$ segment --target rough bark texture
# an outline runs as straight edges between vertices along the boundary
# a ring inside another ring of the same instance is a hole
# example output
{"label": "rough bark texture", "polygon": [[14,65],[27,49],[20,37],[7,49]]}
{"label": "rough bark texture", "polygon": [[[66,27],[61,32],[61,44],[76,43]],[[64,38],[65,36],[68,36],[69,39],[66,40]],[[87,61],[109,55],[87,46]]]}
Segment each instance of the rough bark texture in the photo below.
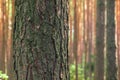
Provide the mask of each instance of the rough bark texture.
{"label": "rough bark texture", "polygon": [[16,80],[69,80],[68,58],[68,15],[67,11],[68,5],[68,1],[66,0],[16,0],[15,2],[16,12],[14,28],[13,37],[13,44],[14,64],[14,68]]}
{"label": "rough bark texture", "polygon": [[95,80],[104,80],[104,38],[105,24],[105,0],[97,0],[97,8],[96,23],[96,52],[95,56],[96,54],[95,63]]}
{"label": "rough bark texture", "polygon": [[106,26],[107,34],[107,39],[106,44],[107,42],[106,46],[107,44],[107,57],[106,55],[107,59],[107,67],[106,76],[106,80],[117,80],[116,64],[116,53],[115,55],[116,51],[115,38],[115,17],[114,19],[115,15],[115,10],[114,12],[115,4],[115,0],[107,0],[107,28]]}

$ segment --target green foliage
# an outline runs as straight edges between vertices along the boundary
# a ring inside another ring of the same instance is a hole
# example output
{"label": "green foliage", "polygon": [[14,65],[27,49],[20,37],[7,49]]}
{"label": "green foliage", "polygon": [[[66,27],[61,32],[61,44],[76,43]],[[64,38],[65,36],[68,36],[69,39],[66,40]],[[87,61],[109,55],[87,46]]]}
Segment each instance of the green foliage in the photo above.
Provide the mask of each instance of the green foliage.
{"label": "green foliage", "polygon": [[[84,69],[85,69],[83,65],[82,67],[82,64],[78,64],[78,79],[83,80],[84,80]],[[75,64],[71,64],[70,67],[70,80],[75,80],[75,75],[76,77],[75,71],[76,69]],[[88,66],[87,68],[86,66],[86,70],[89,70]],[[94,73],[92,71],[92,76],[94,76]],[[89,80],[89,77],[87,77],[87,80]]]}
{"label": "green foliage", "polygon": [[8,80],[8,78],[7,74],[2,73],[2,71],[0,71],[0,79],[7,80]]}
{"label": "green foliage", "polygon": [[[80,65],[82,64],[78,64],[78,78],[82,80],[84,80],[84,68]],[[71,64],[70,67],[70,78],[71,80],[75,80],[75,64]]]}
{"label": "green foliage", "polygon": [[[86,80],[84,79],[85,77],[85,71],[84,70],[86,70],[86,72],[92,71],[91,72],[93,78],[94,75],[94,64],[95,66],[94,61],[94,57],[96,56],[92,55],[90,56],[91,60],[91,62],[85,64],[84,55],[83,56],[83,60],[81,64],[78,64],[78,79],[82,80]],[[76,68],[75,64],[70,64],[69,69],[70,67],[70,80],[77,80],[75,78],[76,76],[75,71],[76,73]],[[91,80],[90,79],[88,75],[88,72],[87,74],[87,80]]]}

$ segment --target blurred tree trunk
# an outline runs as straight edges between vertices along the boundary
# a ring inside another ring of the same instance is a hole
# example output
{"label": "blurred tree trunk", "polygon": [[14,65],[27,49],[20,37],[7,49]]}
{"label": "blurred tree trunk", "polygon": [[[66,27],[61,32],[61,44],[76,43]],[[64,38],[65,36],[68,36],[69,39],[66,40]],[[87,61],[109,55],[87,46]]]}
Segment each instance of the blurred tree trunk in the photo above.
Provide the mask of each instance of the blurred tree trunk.
{"label": "blurred tree trunk", "polygon": [[4,67],[5,67],[4,61],[4,57],[5,55],[3,53],[3,20],[4,22],[3,15],[3,0],[0,0],[0,70],[5,71]]}
{"label": "blurred tree trunk", "polygon": [[78,21],[77,25],[78,29],[77,27],[77,34],[78,40],[77,38],[78,45],[77,43],[78,51],[77,49],[78,60],[78,64],[82,63],[81,62],[82,57],[81,52],[81,46],[82,46],[81,42],[81,38],[82,28],[82,23],[81,25],[82,18],[81,20],[82,17],[81,16],[82,12],[81,7],[82,0],[77,0],[77,11],[76,9],[77,13],[77,23]]}
{"label": "blurred tree trunk", "polygon": [[[7,40],[7,32],[8,28],[7,30],[8,26],[8,16],[6,6],[6,1],[4,0],[5,1],[0,1],[1,8],[0,6],[1,10],[0,13],[1,11],[1,16],[0,14],[1,18],[1,26],[0,27],[1,29],[0,36],[1,34],[0,38],[1,36],[1,40],[0,44],[1,42],[0,48],[1,46],[1,50],[0,51],[1,51],[0,55],[1,57],[0,64],[1,70],[5,73],[6,72],[7,74],[7,62],[6,64],[7,60],[7,56],[5,55],[7,55],[6,51],[6,47],[7,43],[6,44]],[[3,16],[4,16],[4,17],[3,18]]]}
{"label": "blurred tree trunk", "polygon": [[[92,32],[93,38],[93,48],[92,53],[93,51],[93,56],[92,60],[93,62],[93,74],[95,74],[95,58],[96,48],[95,50],[96,44],[96,19],[97,21],[96,16],[96,10],[97,12],[96,8],[97,4],[96,6],[97,2],[96,1],[98,0],[93,0],[93,34]],[[95,80],[95,75],[91,75],[93,76],[93,80]]]}
{"label": "blurred tree trunk", "polygon": [[14,68],[16,80],[69,80],[68,58],[68,11],[67,13],[68,5],[68,1],[66,0],[20,0],[16,0],[15,2],[16,12],[14,28],[13,35],[13,44],[14,64]]}
{"label": "blurred tree trunk", "polygon": [[12,12],[13,8],[12,8],[13,6],[12,1],[14,0],[8,0],[10,1],[6,0],[0,0],[0,58],[1,56],[0,61],[0,70],[1,70],[9,76],[9,80],[12,80],[11,76],[13,71],[12,70],[13,65],[12,67],[13,63],[12,65],[12,60],[11,47],[12,49],[11,45],[12,39],[11,33],[12,35],[12,21],[13,21],[12,19],[14,18]]}
{"label": "blurred tree trunk", "polygon": [[120,23],[119,24],[120,20],[120,14],[119,16],[120,10],[120,1],[118,0],[116,2],[116,33],[117,37],[116,35],[117,41],[116,39],[117,43],[117,46],[116,44],[117,48],[117,53],[116,51],[117,55],[117,61],[118,69],[117,67],[118,73],[118,77],[117,75],[118,79],[119,80],[120,80],[120,25],[119,27]]}
{"label": "blurred tree trunk", "polygon": [[74,0],[74,48],[73,52],[74,50],[75,62],[75,67],[76,65],[75,70],[76,68],[75,73],[76,78],[74,79],[78,80],[78,22],[77,9],[77,0]]}
{"label": "blurred tree trunk", "polygon": [[86,21],[87,23],[86,19],[87,15],[86,17],[86,0],[83,0],[83,28],[84,26],[83,33],[83,37],[84,51],[84,62],[83,60],[84,64],[84,79],[87,80],[87,72],[86,68],[87,60],[87,37],[86,36],[87,32],[87,28]]}
{"label": "blurred tree trunk", "polygon": [[94,80],[92,78],[92,70],[93,72],[92,67],[93,63],[92,59],[93,51],[93,8],[94,10],[93,3],[94,5],[93,0],[89,0],[88,3],[88,67],[89,75],[88,75],[90,80]]}
{"label": "blurred tree trunk", "polygon": [[106,76],[106,80],[117,80],[117,75],[116,60],[116,52],[115,37],[115,0],[107,0],[107,24],[106,28],[107,32],[107,38],[105,39],[107,39],[106,43],[107,49],[107,55],[106,53],[107,61],[107,67]]}
{"label": "blurred tree trunk", "polygon": [[95,62],[96,60],[95,65],[95,80],[104,80],[104,38],[105,24],[105,0],[97,0],[97,7],[96,11],[97,9],[96,23],[96,53],[95,56],[96,54]]}
{"label": "blurred tree trunk", "polygon": [[73,48],[73,40],[74,34],[73,36],[74,27],[74,23],[73,25],[74,19],[73,21],[74,15],[73,14],[73,10],[74,4],[73,6],[74,2],[73,4],[74,0],[70,0],[72,1],[69,1],[69,63],[71,64],[72,63],[73,64],[74,63],[74,59]]}
{"label": "blurred tree trunk", "polygon": [[13,67],[13,61],[12,63],[13,59],[12,46],[12,38],[13,26],[14,18],[15,14],[14,16],[15,12],[14,14],[14,8],[15,4],[14,6],[14,0],[10,0],[6,1],[6,7],[7,17],[7,21],[6,21],[8,25],[7,26],[7,34],[6,32],[7,37],[6,40],[7,38],[6,43],[6,65],[7,75],[9,76],[9,80],[13,80],[14,76],[13,78],[14,74]]}

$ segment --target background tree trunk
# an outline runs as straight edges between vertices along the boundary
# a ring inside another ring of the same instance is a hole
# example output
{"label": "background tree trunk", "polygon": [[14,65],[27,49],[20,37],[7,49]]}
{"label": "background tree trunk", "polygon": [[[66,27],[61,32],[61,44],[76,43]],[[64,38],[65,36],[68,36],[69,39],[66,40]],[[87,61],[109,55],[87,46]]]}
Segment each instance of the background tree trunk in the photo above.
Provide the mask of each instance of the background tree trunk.
{"label": "background tree trunk", "polygon": [[107,60],[107,67],[106,76],[106,80],[117,80],[117,73],[116,69],[117,71],[116,66],[116,52],[115,37],[115,0],[107,0],[107,24],[106,28],[107,32],[107,38],[105,39],[107,39],[106,43],[107,49],[107,56],[106,54]]}
{"label": "background tree trunk", "polygon": [[116,42],[117,50],[116,48],[117,58],[117,64],[118,68],[117,66],[118,73],[117,78],[118,76],[118,80],[120,80],[120,25],[119,27],[120,23],[120,14],[119,16],[120,10],[120,1],[118,0],[114,3],[116,3],[116,36],[117,34],[116,38]]}
{"label": "background tree trunk", "polygon": [[16,12],[14,28],[13,35],[13,45],[14,63],[14,67],[16,79],[14,80],[69,80],[69,76],[68,59],[68,11],[67,13],[68,5],[68,1],[66,0],[20,0],[16,0],[15,2]]}
{"label": "background tree trunk", "polygon": [[95,61],[95,80],[104,80],[104,38],[105,24],[105,0],[97,0],[97,7],[96,22],[96,52],[95,56],[96,54],[95,58],[96,56]]}
{"label": "background tree trunk", "polygon": [[3,37],[4,33],[3,35],[4,31],[3,33],[4,22],[4,18],[2,17],[4,14],[3,10],[4,12],[4,4],[3,6],[4,1],[2,0],[0,0],[0,13],[1,11],[0,15],[1,13],[0,18],[0,58],[1,56],[0,61],[0,71],[1,69],[4,73],[5,71],[5,54],[2,52],[4,52],[3,47],[4,39]]}
{"label": "background tree trunk", "polygon": [[77,4],[77,0],[74,0],[74,46],[73,44],[74,48],[73,52],[74,50],[75,63],[75,79],[78,80],[78,22],[77,9],[78,5]]}

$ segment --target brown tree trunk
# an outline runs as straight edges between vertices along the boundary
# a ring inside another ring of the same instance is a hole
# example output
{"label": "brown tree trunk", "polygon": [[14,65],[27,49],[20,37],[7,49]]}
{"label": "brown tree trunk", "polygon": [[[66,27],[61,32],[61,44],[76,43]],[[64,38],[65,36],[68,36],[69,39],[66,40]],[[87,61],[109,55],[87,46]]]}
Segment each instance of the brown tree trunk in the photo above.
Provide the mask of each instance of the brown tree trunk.
{"label": "brown tree trunk", "polygon": [[116,52],[117,50],[116,54],[117,52],[117,59],[118,71],[118,75],[117,76],[118,80],[120,80],[120,25],[119,27],[120,23],[119,24],[120,20],[120,14],[119,16],[120,10],[120,1],[118,0],[116,2],[116,9],[115,7],[116,11],[116,35],[117,41],[116,39],[117,45],[116,44],[117,47]]}
{"label": "brown tree trunk", "polygon": [[115,0],[107,0],[107,27],[106,25],[107,36],[106,40],[108,41],[106,41],[107,51],[106,55],[107,59],[107,67],[106,76],[106,80],[117,80],[117,75],[116,60],[116,52],[115,37]]}
{"label": "brown tree trunk", "polygon": [[96,24],[96,53],[95,56],[96,54],[95,62],[96,60],[95,65],[95,80],[104,80],[104,38],[105,24],[105,0],[97,0],[97,9]]}
{"label": "brown tree trunk", "polygon": [[13,16],[11,15],[13,15],[11,11],[13,9],[12,7],[13,5],[11,0],[3,0],[5,1],[1,0],[0,1],[0,13],[1,11],[0,16],[0,58],[1,56],[0,61],[0,70],[1,70],[9,76],[9,80],[12,80],[11,75],[13,74],[12,71],[13,73],[12,69],[13,65],[12,67],[13,63],[12,65],[12,60],[11,47],[12,49],[11,45],[12,35],[11,37],[12,31],[12,22]]}
{"label": "brown tree trunk", "polygon": [[4,29],[5,25],[4,27],[4,21],[5,21],[3,16],[5,15],[4,12],[4,8],[5,10],[4,6],[6,6],[2,4],[4,4],[4,1],[2,0],[0,0],[0,13],[1,11],[0,20],[0,57],[1,55],[0,62],[0,71],[1,69],[4,73],[5,71],[5,59],[4,48],[4,44],[3,46],[4,42]]}
{"label": "brown tree trunk", "polygon": [[69,76],[68,59],[68,11],[67,13],[68,5],[68,0],[16,0],[15,2],[16,12],[14,28],[13,35],[13,44],[14,64],[14,68],[16,80],[69,80]]}
{"label": "brown tree trunk", "polygon": [[0,57],[1,55],[0,62],[0,70],[5,70],[1,67],[5,64],[3,64],[4,60],[3,57],[4,59],[2,52],[3,39],[3,19],[2,15],[3,17],[2,8],[2,0],[0,0],[0,13],[1,11],[0,15],[1,13],[0,18]]}
{"label": "brown tree trunk", "polygon": [[86,16],[87,18],[86,13],[86,7],[85,9],[86,4],[86,0],[83,0],[83,28],[84,26],[83,33],[83,37],[84,51],[84,79],[87,80],[87,72],[86,68],[87,62],[87,36],[86,38],[87,30],[87,24],[86,26],[87,22],[86,19],[87,21]]}
{"label": "brown tree trunk", "polygon": [[76,80],[78,80],[78,23],[77,10],[77,0],[74,0],[74,52],[75,60],[75,64],[76,68],[75,66],[75,72]]}

